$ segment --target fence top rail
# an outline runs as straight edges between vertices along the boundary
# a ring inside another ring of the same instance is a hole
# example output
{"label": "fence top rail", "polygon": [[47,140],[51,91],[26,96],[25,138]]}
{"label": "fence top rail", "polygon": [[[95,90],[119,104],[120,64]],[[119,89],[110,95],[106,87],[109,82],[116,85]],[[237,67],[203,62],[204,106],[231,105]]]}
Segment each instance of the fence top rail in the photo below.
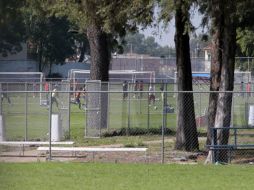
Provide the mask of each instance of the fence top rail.
{"label": "fence top rail", "polygon": [[[50,144],[49,141],[0,141],[0,145],[48,145]],[[62,141],[60,142],[51,142],[51,144],[56,145],[72,145],[75,143],[72,141]]]}
{"label": "fence top rail", "polygon": [[[207,94],[205,93],[233,93],[231,94],[240,93],[246,93],[244,94],[254,93],[254,91],[248,91],[250,92],[242,91],[162,91],[154,90],[156,91],[152,91],[154,93],[169,93],[173,94],[184,93],[190,93],[194,94],[201,93]],[[38,90],[34,91],[28,90],[30,91],[20,90],[10,90],[12,91],[4,90],[5,91],[1,90],[0,89],[0,93],[9,93],[7,92],[14,93],[49,93],[53,92],[62,93],[66,93],[81,92],[85,92],[83,91],[76,90],[54,91],[50,90],[48,91],[44,91]],[[152,92],[151,91],[144,91],[146,90],[141,91],[137,91],[131,90],[131,91],[113,90],[115,91],[111,90],[113,91],[84,91],[87,93],[121,93],[126,92],[131,93],[135,93],[139,92],[144,93],[151,93]]]}
{"label": "fence top rail", "polygon": [[0,72],[0,74],[7,74],[5,75],[9,74],[13,75],[22,74],[31,75],[36,74],[43,75],[43,73],[41,72]]}
{"label": "fence top rail", "polygon": [[[54,151],[78,151],[95,152],[143,152],[147,151],[147,148],[114,148],[90,147],[51,147],[51,150]],[[49,149],[49,147],[38,147],[37,150],[40,151],[48,151]]]}

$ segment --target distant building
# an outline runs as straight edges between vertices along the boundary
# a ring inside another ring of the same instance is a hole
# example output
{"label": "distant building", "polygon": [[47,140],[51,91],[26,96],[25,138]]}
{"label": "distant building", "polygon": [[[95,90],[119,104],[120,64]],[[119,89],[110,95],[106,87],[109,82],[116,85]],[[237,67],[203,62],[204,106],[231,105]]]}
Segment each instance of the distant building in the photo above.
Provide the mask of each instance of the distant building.
{"label": "distant building", "polygon": [[[35,57],[31,58],[33,57],[29,54],[28,48],[26,43],[22,43],[22,51],[19,52],[15,54],[8,54],[8,56],[4,57],[0,55],[0,72],[38,72],[39,70],[38,62],[34,59]],[[55,73],[60,74],[65,79],[68,75],[68,71],[71,69],[78,69],[89,70],[90,68],[90,62],[88,59],[87,63],[83,63],[72,61],[68,61],[67,59],[66,64],[62,65],[52,65],[51,72],[51,73]],[[44,72],[46,77],[49,72],[49,68],[45,68],[43,72]]]}
{"label": "distant building", "polygon": [[22,51],[19,52],[15,54],[9,54],[5,57],[4,58],[1,54],[0,57],[0,72],[34,72],[38,71],[38,66],[37,62],[33,60],[29,60],[28,57],[27,45],[28,44],[24,43],[22,45]]}

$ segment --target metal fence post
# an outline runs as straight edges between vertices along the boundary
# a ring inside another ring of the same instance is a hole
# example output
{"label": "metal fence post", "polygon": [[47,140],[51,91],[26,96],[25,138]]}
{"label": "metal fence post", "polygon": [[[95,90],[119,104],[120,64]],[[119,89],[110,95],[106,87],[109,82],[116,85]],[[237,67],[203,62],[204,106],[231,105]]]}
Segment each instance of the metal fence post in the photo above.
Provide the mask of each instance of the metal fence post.
{"label": "metal fence post", "polygon": [[109,131],[110,121],[110,86],[111,88],[109,81],[108,83],[108,93],[107,91],[108,95],[107,94],[108,98],[108,102],[107,117],[107,131]]}
{"label": "metal fence post", "polygon": [[[165,99],[166,106],[168,103],[167,95],[168,97],[167,88],[167,82],[166,85],[165,89],[166,91],[164,95]],[[167,114],[166,112],[165,121],[165,127],[167,127]]]}
{"label": "metal fence post", "polygon": [[218,153],[217,148],[217,129],[215,128],[211,128],[213,132],[212,131],[213,136],[212,141],[213,155],[213,163],[216,163],[218,160],[218,158],[217,151]]}
{"label": "metal fence post", "polygon": [[139,92],[139,97],[138,95],[139,101],[139,114],[143,113],[141,111],[141,93],[143,92]]}
{"label": "metal fence post", "polygon": [[209,128],[211,135],[211,145],[210,149],[212,153],[212,163],[215,163],[215,159],[213,158],[215,158],[214,153],[214,147],[215,149],[214,144],[214,132],[213,128]]}
{"label": "metal fence post", "polygon": [[[127,135],[129,135],[130,125],[130,105],[131,107],[130,100],[130,96],[131,96],[129,92],[128,94],[128,122],[127,131]],[[128,88],[128,91],[130,91],[130,85]]]}
{"label": "metal fence post", "polygon": [[147,106],[147,127],[149,130],[150,126],[150,112],[149,99],[149,93],[147,93],[147,99],[148,97]]}
{"label": "metal fence post", "polygon": [[[68,96],[67,94],[68,98],[67,97],[68,101],[68,107],[67,105],[68,109],[68,132],[69,130],[68,135],[68,139],[72,138],[71,137],[71,132],[70,129],[71,131],[70,126],[70,119],[71,113],[70,115],[71,111],[70,108],[71,110],[71,104],[70,106],[71,100],[70,92],[68,92]],[[70,80],[68,83],[68,90],[70,91]]]}
{"label": "metal fence post", "polygon": [[[202,110],[201,103],[201,92],[199,92],[199,114],[200,118],[202,115],[202,111],[200,110]],[[199,82],[199,91],[201,91],[201,85]],[[200,126],[198,127],[201,127],[201,123],[200,120],[198,125]]]}
{"label": "metal fence post", "polygon": [[27,82],[25,84],[25,141],[27,141],[27,122],[28,124],[27,120],[28,118],[27,119],[28,110],[27,105],[28,107],[28,94],[27,93],[28,89]]}
{"label": "metal fence post", "polygon": [[165,131],[166,116],[166,108],[165,99],[166,101],[165,95],[165,91],[161,92],[163,93],[163,98],[162,103],[163,101],[162,110],[162,125],[161,129],[162,137],[162,145],[161,149],[162,153],[161,153],[162,155],[161,162],[164,163],[165,154],[165,150],[163,149],[165,149],[164,138],[165,133],[164,129]]}
{"label": "metal fence post", "polygon": [[231,124],[233,128],[234,126],[234,93],[232,93],[232,103],[231,116]]}
{"label": "metal fence post", "polygon": [[49,158],[47,159],[51,160],[52,159],[51,144],[51,139],[52,133],[51,135],[52,129],[51,130],[52,120],[52,91],[50,91],[50,92],[49,96],[50,94],[49,101]]}
{"label": "metal fence post", "polygon": [[0,100],[1,98],[0,107],[0,115],[2,115],[2,109],[3,111],[2,106],[3,106],[2,103],[2,83],[0,83]]}

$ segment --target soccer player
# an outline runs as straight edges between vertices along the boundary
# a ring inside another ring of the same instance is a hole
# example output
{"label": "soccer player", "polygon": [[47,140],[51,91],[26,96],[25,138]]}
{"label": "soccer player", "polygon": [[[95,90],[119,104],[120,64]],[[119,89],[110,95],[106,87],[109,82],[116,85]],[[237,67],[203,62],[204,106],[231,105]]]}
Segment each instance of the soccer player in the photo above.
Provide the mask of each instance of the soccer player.
{"label": "soccer player", "polygon": [[78,104],[79,109],[81,109],[81,103],[80,99],[82,88],[78,89],[80,90],[75,94],[75,103]]}
{"label": "soccer player", "polygon": [[143,96],[143,92],[144,86],[143,80],[141,80],[139,86],[140,95],[139,97],[141,100]]}
{"label": "soccer player", "polygon": [[149,90],[149,96],[148,98],[149,104],[150,107],[152,102],[153,105],[155,110],[156,109],[158,108],[155,106],[154,107],[155,101],[154,89],[152,85],[150,85]]}
{"label": "soccer player", "polygon": [[57,109],[58,107],[58,98],[57,87],[55,86],[53,90],[51,102],[52,106],[54,102],[55,104],[56,102]]}
{"label": "soccer player", "polygon": [[11,101],[6,91],[8,90],[4,88],[0,91],[2,91],[1,94],[1,101],[3,102],[4,99],[7,99],[9,105],[10,103],[11,105]]}
{"label": "soccer player", "polygon": [[123,86],[123,100],[125,100],[128,96],[128,91],[127,93],[128,87],[127,81],[124,81]]}

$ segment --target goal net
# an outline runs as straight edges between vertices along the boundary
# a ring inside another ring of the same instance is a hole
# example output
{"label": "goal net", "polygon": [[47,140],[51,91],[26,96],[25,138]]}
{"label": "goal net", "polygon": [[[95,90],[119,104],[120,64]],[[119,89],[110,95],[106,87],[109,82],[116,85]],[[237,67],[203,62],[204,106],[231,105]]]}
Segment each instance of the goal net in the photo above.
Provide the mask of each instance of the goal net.
{"label": "goal net", "polygon": [[241,83],[250,83],[252,81],[251,76],[251,72],[247,71],[246,72],[244,71],[235,71],[234,76],[234,82],[238,84]]}
{"label": "goal net", "polygon": [[32,91],[36,92],[32,95],[34,96],[38,96],[36,95],[39,94],[39,100],[41,106],[45,100],[44,94],[42,93],[35,93],[44,91],[44,86],[45,78],[43,73],[41,72],[0,72],[0,81],[2,88],[7,91]]}
{"label": "goal net", "polygon": [[[109,81],[112,82],[117,82],[122,83],[125,81],[127,81],[129,83],[135,83],[135,81],[142,81],[145,83],[155,83],[155,72],[153,71],[145,71],[125,70],[110,70],[109,73]],[[69,70],[68,77],[72,85],[72,87],[71,87],[74,91],[78,89],[83,86],[83,84],[87,81],[85,80],[90,80],[90,70],[85,70],[71,69],[73,70]]]}

